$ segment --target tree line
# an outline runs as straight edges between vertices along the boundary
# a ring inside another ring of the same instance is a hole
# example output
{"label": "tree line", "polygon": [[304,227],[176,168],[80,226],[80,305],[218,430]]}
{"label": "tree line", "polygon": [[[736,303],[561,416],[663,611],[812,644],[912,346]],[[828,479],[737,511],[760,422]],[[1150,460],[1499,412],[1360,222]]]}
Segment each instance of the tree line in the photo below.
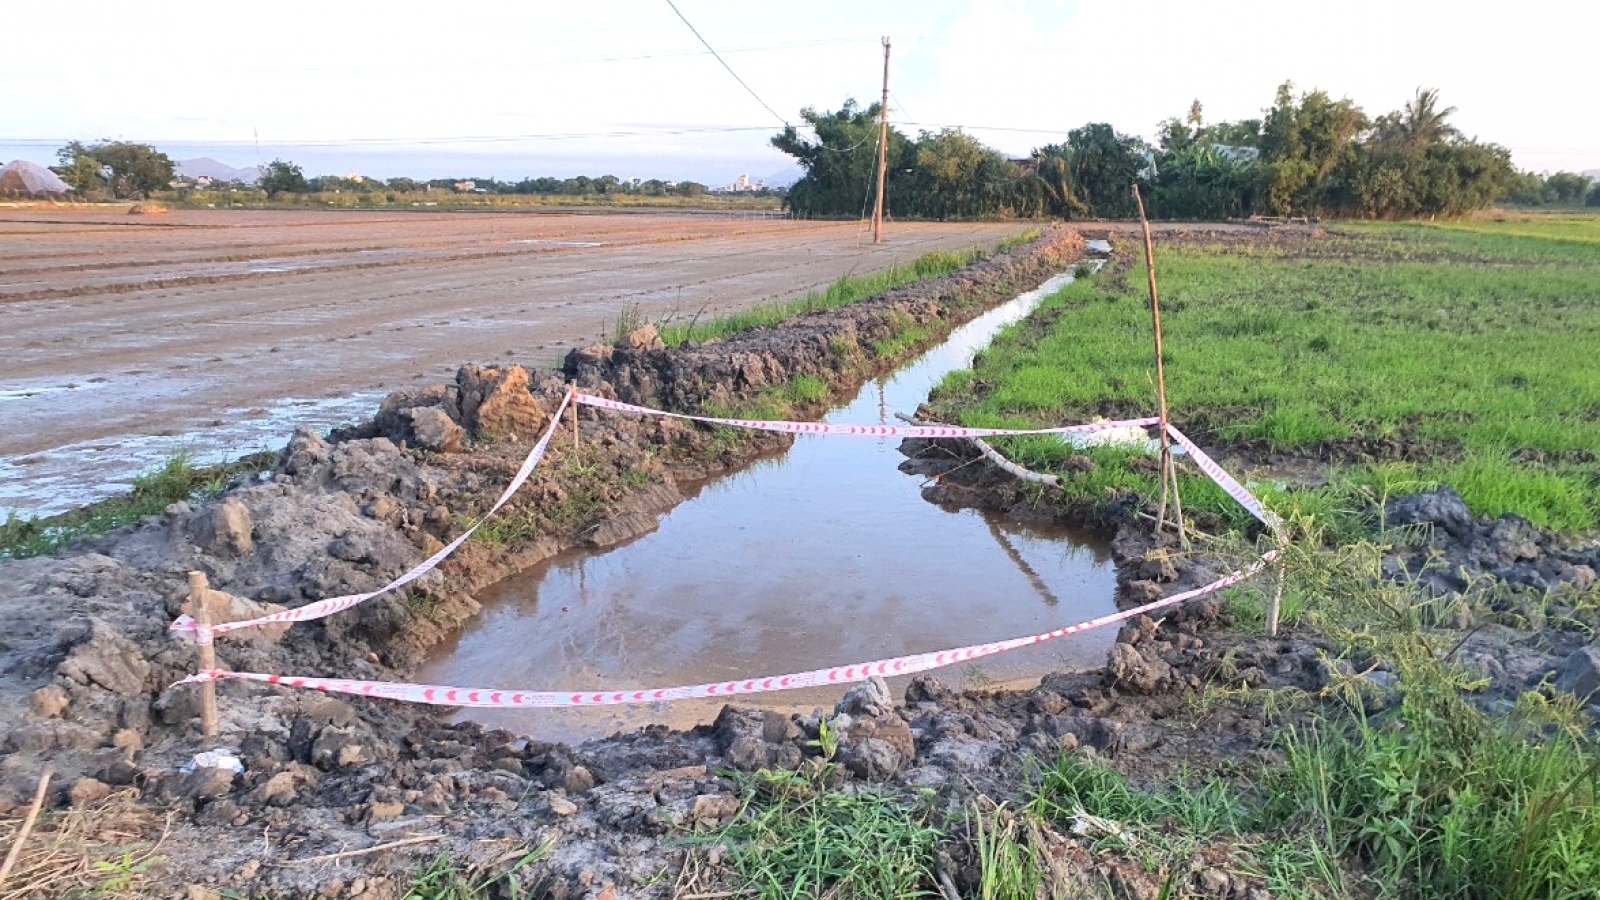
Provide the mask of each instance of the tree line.
{"label": "tree line", "polygon": [[[253,185],[241,183],[240,187],[253,187],[269,195],[334,192],[363,194],[376,193],[408,193],[435,190],[456,192],[469,183],[473,192],[495,194],[532,194],[601,197],[609,195],[698,197],[711,192],[709,186],[693,181],[672,182],[655,179],[623,179],[613,175],[564,177],[530,177],[514,182],[485,177],[447,178],[424,180],[401,177],[385,179],[325,175],[308,178],[299,164],[276,158],[262,168],[261,176]],[[174,189],[176,164],[168,155],[145,143],[104,140],[92,143],[73,140],[57,151],[58,164],[50,168],[80,195],[104,195],[119,199],[143,198]]]}
{"label": "tree line", "polygon": [[622,179],[614,175],[578,176],[570,178],[532,177],[513,182],[486,177],[447,178],[424,180],[401,177],[386,179],[323,176],[307,178],[298,164],[280,159],[275,159],[265,166],[257,187],[270,195],[332,192],[355,193],[408,193],[433,190],[454,191],[467,190],[488,194],[555,195],[589,197],[622,196],[667,196],[698,197],[711,191],[706,185],[694,181],[675,182],[652,179]]}
{"label": "tree line", "polygon": [[[1420,89],[1401,109],[1372,118],[1353,102],[1319,90],[1299,93],[1286,82],[1260,118],[1210,123],[1196,100],[1185,115],[1161,121],[1155,143],[1117,132],[1109,123],[1090,123],[1069,132],[1066,141],[1037,148],[1025,159],[1010,159],[960,130],[923,131],[914,139],[891,127],[888,136],[887,212],[898,217],[939,219],[995,217],[1123,218],[1134,214],[1130,185],[1140,183],[1152,217],[1183,219],[1225,219],[1260,215],[1389,218],[1455,216],[1501,202],[1527,206],[1600,206],[1600,189],[1590,177],[1565,172],[1544,176],[1514,170],[1505,147],[1468,138],[1449,123],[1454,107],[1441,107],[1437,91]],[[813,137],[790,125],[770,140],[773,146],[796,159],[806,174],[786,191],[785,205],[801,216],[864,216],[876,182],[879,105],[860,106],[852,98],[836,111],[801,110]],[[292,161],[273,159],[255,186],[270,196],[323,193],[410,193],[429,190],[459,191],[467,181],[475,193],[577,196],[699,197],[711,191],[703,183],[602,177],[530,177],[514,182],[485,178],[444,179],[309,177]],[[147,144],[105,140],[96,143],[70,142],[58,151],[55,171],[79,194],[134,198],[172,189],[175,163]]]}
{"label": "tree line", "polygon": [[[1090,123],[1069,132],[1065,142],[1036,148],[1027,159],[1010,159],[960,130],[923,131],[914,139],[891,127],[887,143],[886,207],[889,215],[941,219],[995,216],[1085,218],[1122,218],[1135,214],[1130,185],[1140,183],[1151,216],[1180,219],[1226,219],[1257,215],[1378,218],[1453,217],[1502,201],[1531,205],[1600,203],[1600,192],[1587,177],[1565,173],[1545,177],[1514,170],[1507,148],[1466,137],[1449,123],[1454,107],[1441,107],[1437,91],[1421,89],[1401,109],[1372,118],[1349,98],[1336,100],[1323,90],[1298,93],[1286,82],[1260,118],[1207,123],[1199,100],[1184,115],[1161,122],[1156,144],[1118,132],[1108,123]],[[786,204],[803,216],[861,216],[876,182],[880,105],[860,106],[852,98],[836,111],[801,110],[813,137],[790,125],[772,138],[771,145],[795,158],[806,173],[791,189]]]}

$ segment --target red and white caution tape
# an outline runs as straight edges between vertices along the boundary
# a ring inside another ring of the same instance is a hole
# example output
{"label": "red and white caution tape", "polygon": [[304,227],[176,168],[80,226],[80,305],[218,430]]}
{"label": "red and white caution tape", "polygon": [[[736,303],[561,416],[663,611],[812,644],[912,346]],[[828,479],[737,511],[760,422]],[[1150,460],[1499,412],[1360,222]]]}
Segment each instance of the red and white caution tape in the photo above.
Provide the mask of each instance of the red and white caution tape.
{"label": "red and white caution tape", "polygon": [[[1086,434],[1118,428],[1145,428],[1160,421],[1156,417],[1035,429],[963,428],[956,426],[889,426],[885,424],[834,424],[799,421],[739,420],[674,413],[608,399],[574,389],[567,392],[550,419],[549,427],[523,461],[522,466],[489,510],[457,538],[401,575],[375,591],[327,599],[262,617],[214,625],[207,629],[200,629],[195,621],[185,615],[174,622],[170,629],[194,634],[201,641],[208,641],[209,637],[258,626],[316,620],[330,616],[412,583],[432,571],[459,548],[524,485],[544,456],[567,405],[575,403],[640,415],[662,416],[705,423],[795,434],[824,434],[830,436],[879,437],[989,437],[1022,436],[1026,434]],[[1282,521],[1258,500],[1177,428],[1168,423],[1168,431],[1189,453],[1201,469],[1245,508],[1282,537]],[[1018,639],[1023,642],[1031,642],[1102,625],[1105,621],[1098,620],[1033,639]],[[796,676],[782,676],[782,679],[813,679],[821,674],[837,673],[841,669],[819,669],[819,673],[803,673]],[[251,676],[247,674],[230,673],[225,677],[249,677],[258,681],[278,681],[278,676]],[[379,684],[379,682],[332,682],[325,679],[295,679],[308,683],[316,681],[328,684]],[[802,687],[807,684],[827,684],[835,680],[828,676],[824,681],[800,681],[783,687]],[[889,661],[908,666],[907,660],[921,660],[929,655]],[[516,697],[544,697],[544,693],[523,693]],[[699,685],[714,695],[716,685]],[[1157,603],[1163,606],[1182,599],[1168,599]],[[948,660],[926,668],[950,665]],[[668,689],[669,693],[697,689]],[[895,671],[923,671],[922,667]],[[550,705],[550,703],[531,703],[531,705]],[[448,705],[459,705],[454,701],[448,701]],[[763,684],[775,679],[762,679]],[[681,693],[672,693],[671,699]],[[333,687],[324,690],[340,690]],[[1002,649],[1011,649],[1011,644]]]}
{"label": "red and white caution tape", "polygon": [[971,428],[945,425],[932,426],[855,425],[773,420],[755,420],[709,417],[670,412],[608,399],[578,391],[575,400],[580,404],[623,412],[680,419],[718,425],[784,433],[844,436],[919,438],[979,438],[983,437],[1056,434],[1085,434],[1118,428],[1151,426],[1160,422],[1156,417],[1038,429]]}
{"label": "red and white caution tape", "polygon": [[809,687],[849,684],[877,676],[907,675],[940,668],[1111,625],[1235,585],[1262,570],[1279,555],[1274,549],[1252,564],[1210,584],[1143,605],[1048,632],[989,643],[797,673],[679,687],[614,691],[554,691],[471,688],[262,674],[214,670],[201,672],[178,683],[194,683],[223,679],[247,680],[336,693],[443,706],[486,708],[535,708],[600,706],[649,703],[696,698],[720,698]]}
{"label": "red and white caution tape", "polygon": [[[383,587],[369,592],[326,599],[293,609],[248,620],[210,625],[209,632],[213,635],[264,625],[306,621],[324,618],[411,583],[433,570],[469,539],[479,527],[505,505],[527,480],[545,454],[562,415],[572,400],[570,391],[563,398],[543,435],[528,454],[515,476],[491,508],[459,536],[429,557]],[[170,630],[196,632],[197,637],[203,636],[194,620],[185,614],[170,625]]]}
{"label": "red and white caution tape", "polygon": [[1198,467],[1254,516],[1268,526],[1281,540],[1284,536],[1282,518],[1269,510],[1251,493],[1177,428],[1169,423],[1167,429],[1170,435],[1182,445]]}

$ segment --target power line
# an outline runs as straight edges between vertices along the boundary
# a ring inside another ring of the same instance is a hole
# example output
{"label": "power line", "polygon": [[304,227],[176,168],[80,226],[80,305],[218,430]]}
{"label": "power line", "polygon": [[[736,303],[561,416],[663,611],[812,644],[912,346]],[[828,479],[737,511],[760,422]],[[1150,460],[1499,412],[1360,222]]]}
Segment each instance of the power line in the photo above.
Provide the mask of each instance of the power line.
{"label": "power line", "polygon": [[895,107],[899,109],[900,113],[908,119],[912,118],[911,114],[904,108],[903,103],[899,100],[898,95],[890,91],[890,97]]}
{"label": "power line", "polygon": [[[515,69],[569,65],[580,65],[694,57],[709,55],[708,50],[677,50],[592,57],[571,57],[555,59],[497,59],[466,62],[445,62],[336,66],[275,66],[229,69],[230,75],[260,75],[379,72],[396,71],[437,71],[483,69]],[[794,50],[865,42],[865,37],[859,36],[726,48],[720,52],[726,54]],[[0,81],[30,77],[70,75],[71,69],[0,72]]]}
{"label": "power line", "polygon": [[758,95],[754,91],[725,61],[676,6],[673,0],[666,0],[667,3],[695,36],[739,84],[770,113],[786,126],[790,123],[779,114]]}

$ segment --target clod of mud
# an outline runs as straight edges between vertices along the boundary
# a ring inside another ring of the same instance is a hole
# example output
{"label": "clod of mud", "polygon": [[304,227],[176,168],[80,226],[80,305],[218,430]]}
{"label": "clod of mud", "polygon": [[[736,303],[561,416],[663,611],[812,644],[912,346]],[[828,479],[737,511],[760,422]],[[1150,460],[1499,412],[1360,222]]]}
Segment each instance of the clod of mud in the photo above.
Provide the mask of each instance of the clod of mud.
{"label": "clod of mud", "polygon": [[[385,397],[372,424],[362,432],[364,436],[382,435],[400,444],[451,454],[463,450],[466,436],[489,441],[535,436],[543,430],[552,411],[530,391],[530,375],[523,367],[514,365],[503,368],[467,365],[458,372],[456,383],[394,392]],[[552,381],[541,385],[539,393],[546,397],[559,396],[559,386]]]}
{"label": "clod of mud", "polygon": [[1489,586],[1484,579],[1538,593],[1585,593],[1596,584],[1596,573],[1600,566],[1600,546],[1571,548],[1514,513],[1494,518],[1473,516],[1460,496],[1451,487],[1445,487],[1391,500],[1384,506],[1384,520],[1389,526],[1416,527],[1419,539],[1412,546],[1399,548],[1389,559],[1386,568],[1391,577],[1416,581],[1426,590],[1440,596],[1482,591]]}

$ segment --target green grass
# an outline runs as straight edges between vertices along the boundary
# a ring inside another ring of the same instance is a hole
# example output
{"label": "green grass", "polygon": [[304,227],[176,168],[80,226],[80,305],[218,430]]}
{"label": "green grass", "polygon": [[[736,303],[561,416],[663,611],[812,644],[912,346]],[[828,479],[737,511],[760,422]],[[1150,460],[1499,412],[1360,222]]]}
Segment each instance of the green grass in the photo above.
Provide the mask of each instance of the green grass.
{"label": "green grass", "polygon": [[14,560],[55,553],[77,538],[104,533],[136,522],[146,516],[160,514],[172,503],[217,494],[234,475],[264,470],[276,462],[276,453],[255,454],[235,462],[218,466],[198,467],[188,453],[177,453],[153,471],[133,477],[131,492],[61,515],[42,518],[24,518],[9,512],[4,523],[0,523],[0,560]]}
{"label": "green grass", "polygon": [[[1361,225],[1325,240],[1294,244],[1170,242],[1158,248],[1170,409],[1177,424],[1202,441],[1344,460],[1421,459],[1410,470],[1415,479],[1451,483],[1478,513],[1518,512],[1541,525],[1564,531],[1593,530],[1600,518],[1600,354],[1600,216],[1557,221],[1420,225]],[[1121,266],[1119,274],[1076,282],[1048,300],[1028,321],[1006,330],[979,359],[973,373],[951,375],[936,394],[941,411],[968,424],[1037,426],[1092,417],[1146,414],[1154,408],[1149,317],[1141,262]]]}
{"label": "green grass", "polygon": [[934,879],[935,848],[943,833],[929,822],[927,812],[890,793],[868,790],[848,793],[813,790],[783,790],[753,795],[735,822],[717,836],[731,848],[732,867],[744,883],[743,895],[768,900],[827,897],[831,900],[876,900],[935,896]]}
{"label": "green grass", "polygon": [[[1110,823],[1093,828],[1094,850],[1121,855],[1163,878],[1179,871],[1204,846],[1227,853],[1232,870],[1261,880],[1278,897],[1523,898],[1593,898],[1600,869],[1600,759],[1576,702],[1529,691],[1508,715],[1489,716],[1466,700],[1482,686],[1477,673],[1457,666],[1443,650],[1455,636],[1431,631],[1431,602],[1379,577],[1383,547],[1375,542],[1331,548],[1314,532],[1291,548],[1291,589],[1303,593],[1289,619],[1315,627],[1351,657],[1379,662],[1397,677],[1397,696],[1369,717],[1365,704],[1383,692],[1359,676],[1337,677],[1327,690],[1284,700],[1271,690],[1228,691],[1229,699],[1259,704],[1263,718],[1277,719],[1292,706],[1295,714],[1275,740],[1285,763],[1265,770],[1218,763],[1223,774],[1197,779],[1181,772],[1150,776],[1140,786],[1105,763],[1067,755],[1041,778],[1032,803],[1034,812],[1063,829],[1084,813]],[[1287,512],[1304,529],[1312,513],[1296,506]]]}
{"label": "green grass", "polygon": [[989,255],[983,250],[956,251],[947,250],[928,253],[907,264],[897,265],[874,275],[842,277],[823,292],[811,294],[798,300],[764,305],[725,317],[702,321],[696,317],[686,322],[667,321],[659,326],[662,339],[668,346],[679,346],[688,342],[721,339],[758,328],[771,327],[801,314],[836,308],[881,295],[891,290],[916,282],[948,275]]}
{"label": "green grass", "polygon": [[[542,503],[514,502],[483,523],[473,535],[473,541],[495,546],[513,546],[533,540],[543,535],[570,532],[593,520],[612,502],[654,481],[656,475],[635,468],[619,467],[592,442],[584,441],[575,454],[567,443],[545,463],[542,485],[552,492]],[[474,520],[475,516],[460,516],[456,523],[457,530],[464,530]]]}

